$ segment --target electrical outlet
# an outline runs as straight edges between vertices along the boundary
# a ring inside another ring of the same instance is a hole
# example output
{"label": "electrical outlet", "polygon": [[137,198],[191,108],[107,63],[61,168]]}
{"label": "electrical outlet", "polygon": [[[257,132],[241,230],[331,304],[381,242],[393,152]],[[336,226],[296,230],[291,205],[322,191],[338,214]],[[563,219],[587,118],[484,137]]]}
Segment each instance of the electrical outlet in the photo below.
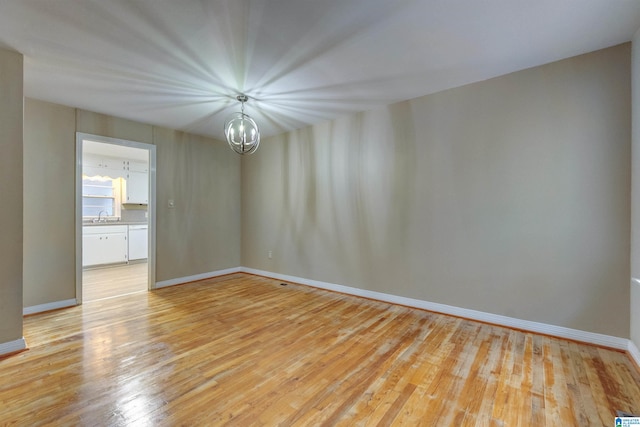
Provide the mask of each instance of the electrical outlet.
{"label": "electrical outlet", "polygon": [[271,259],[272,259],[272,252],[270,249],[268,252],[268,258]]}

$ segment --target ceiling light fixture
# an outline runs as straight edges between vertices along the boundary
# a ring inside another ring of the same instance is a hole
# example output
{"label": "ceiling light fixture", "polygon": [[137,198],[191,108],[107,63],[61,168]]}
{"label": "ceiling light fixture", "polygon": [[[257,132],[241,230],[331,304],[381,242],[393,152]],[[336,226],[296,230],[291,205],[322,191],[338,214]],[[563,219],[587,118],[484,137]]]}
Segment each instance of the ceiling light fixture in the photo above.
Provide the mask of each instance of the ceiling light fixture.
{"label": "ceiling light fixture", "polygon": [[241,102],[241,112],[234,113],[225,123],[224,127],[226,139],[230,147],[238,154],[252,154],[257,150],[260,142],[260,134],[258,126],[254,120],[244,113],[244,103],[248,101],[248,96],[241,94],[235,98]]}

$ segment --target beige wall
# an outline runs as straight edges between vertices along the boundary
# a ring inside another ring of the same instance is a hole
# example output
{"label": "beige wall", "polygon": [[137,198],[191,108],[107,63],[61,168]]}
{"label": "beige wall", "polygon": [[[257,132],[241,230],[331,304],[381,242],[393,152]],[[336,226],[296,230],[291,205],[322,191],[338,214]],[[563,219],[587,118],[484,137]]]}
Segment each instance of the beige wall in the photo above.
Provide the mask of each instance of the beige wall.
{"label": "beige wall", "polygon": [[[76,130],[79,132],[145,143],[153,144],[153,126],[124,119],[78,109],[76,111]],[[73,142],[75,143],[75,134]]]}
{"label": "beige wall", "polygon": [[29,306],[67,300],[75,298],[75,207],[75,109],[25,98],[24,159],[24,305]]}
{"label": "beige wall", "polygon": [[634,107],[632,111],[632,179],[631,208],[632,212],[631,255],[631,277],[636,280],[631,280],[630,311],[630,336],[636,347],[640,348],[640,282],[635,282],[640,280],[640,29],[635,34],[632,41],[632,103]]}
{"label": "beige wall", "polygon": [[23,267],[23,56],[17,53],[0,49],[0,198],[2,205],[0,212],[0,224],[2,224],[2,238],[0,238],[0,344],[22,339],[22,297]]}
{"label": "beige wall", "polygon": [[629,337],[630,155],[630,44],[619,46],[329,122],[264,140],[258,154],[242,160],[242,264],[248,267],[371,290],[620,337]]}
{"label": "beige wall", "polygon": [[[77,131],[156,144],[158,148],[157,281],[168,280],[239,265],[490,312],[525,319],[623,337],[629,336],[628,284],[630,233],[630,45],[624,45],[337,120],[265,140],[258,154],[240,160],[219,141],[34,100],[26,100],[24,164],[35,163],[40,166],[33,174],[25,172],[24,221],[24,306],[32,306],[74,297],[73,276],[73,184],[59,186],[73,177],[75,141],[68,133]],[[21,337],[20,308],[10,301],[23,297],[16,274],[4,256],[0,342]],[[20,149],[5,141],[4,122],[0,161],[23,155]],[[22,208],[2,209],[2,223],[17,223],[14,218]],[[16,183],[16,163],[11,161],[0,172]],[[49,194],[58,194],[47,216],[39,213]],[[640,327],[635,316],[631,320],[632,337],[638,345]],[[43,234],[42,248],[35,247],[39,232],[49,230],[50,223],[60,230]],[[2,249],[15,258],[21,238]],[[0,117],[14,125],[14,103]],[[6,65],[1,65],[0,86],[9,79]],[[175,199],[176,209],[167,209],[167,199]],[[640,307],[637,291],[630,307]],[[242,227],[240,221],[240,180],[242,191]]]}
{"label": "beige wall", "polygon": [[[158,193],[157,240],[157,280],[161,281],[240,266],[240,157],[227,147],[226,143],[218,142],[207,138],[163,128],[154,127],[154,141],[157,146]],[[175,201],[175,208],[167,209],[169,199]]]}
{"label": "beige wall", "polygon": [[[234,267],[240,265],[240,197],[237,187],[240,176],[240,159],[220,141],[159,128],[123,119],[35,100],[27,98],[25,116],[25,163],[30,162],[38,166],[30,169],[25,175],[25,208],[24,217],[28,224],[25,234],[25,260],[24,306],[27,307],[75,298],[75,131],[154,144],[157,148],[157,255],[156,281],[162,281]],[[169,210],[166,203],[169,198],[175,198],[177,205],[175,209]]]}

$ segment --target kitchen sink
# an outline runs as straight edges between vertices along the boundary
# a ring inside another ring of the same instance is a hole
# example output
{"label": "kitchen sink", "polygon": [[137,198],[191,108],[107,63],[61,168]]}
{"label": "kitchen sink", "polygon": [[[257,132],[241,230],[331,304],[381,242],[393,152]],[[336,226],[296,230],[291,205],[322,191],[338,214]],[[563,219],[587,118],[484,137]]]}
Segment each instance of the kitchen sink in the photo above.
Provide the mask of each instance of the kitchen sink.
{"label": "kitchen sink", "polygon": [[85,224],[101,224],[116,223],[120,222],[120,218],[106,219],[101,219],[93,218],[95,219],[91,219],[83,220],[84,225]]}

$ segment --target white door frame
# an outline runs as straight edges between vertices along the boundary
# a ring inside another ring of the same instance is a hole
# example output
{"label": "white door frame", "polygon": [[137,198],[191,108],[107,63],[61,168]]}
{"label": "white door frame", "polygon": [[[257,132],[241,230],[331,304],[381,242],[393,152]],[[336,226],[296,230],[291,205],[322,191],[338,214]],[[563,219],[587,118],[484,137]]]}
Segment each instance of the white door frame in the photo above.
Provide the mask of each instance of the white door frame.
{"label": "white door frame", "polygon": [[155,289],[156,253],[156,146],[151,144],[108,137],[84,133],[76,132],[76,186],[75,190],[76,198],[75,220],[76,236],[76,298],[77,304],[82,304],[82,178],[83,166],[82,161],[83,141],[86,140],[147,150],[149,154],[149,192],[148,215],[148,290]]}

